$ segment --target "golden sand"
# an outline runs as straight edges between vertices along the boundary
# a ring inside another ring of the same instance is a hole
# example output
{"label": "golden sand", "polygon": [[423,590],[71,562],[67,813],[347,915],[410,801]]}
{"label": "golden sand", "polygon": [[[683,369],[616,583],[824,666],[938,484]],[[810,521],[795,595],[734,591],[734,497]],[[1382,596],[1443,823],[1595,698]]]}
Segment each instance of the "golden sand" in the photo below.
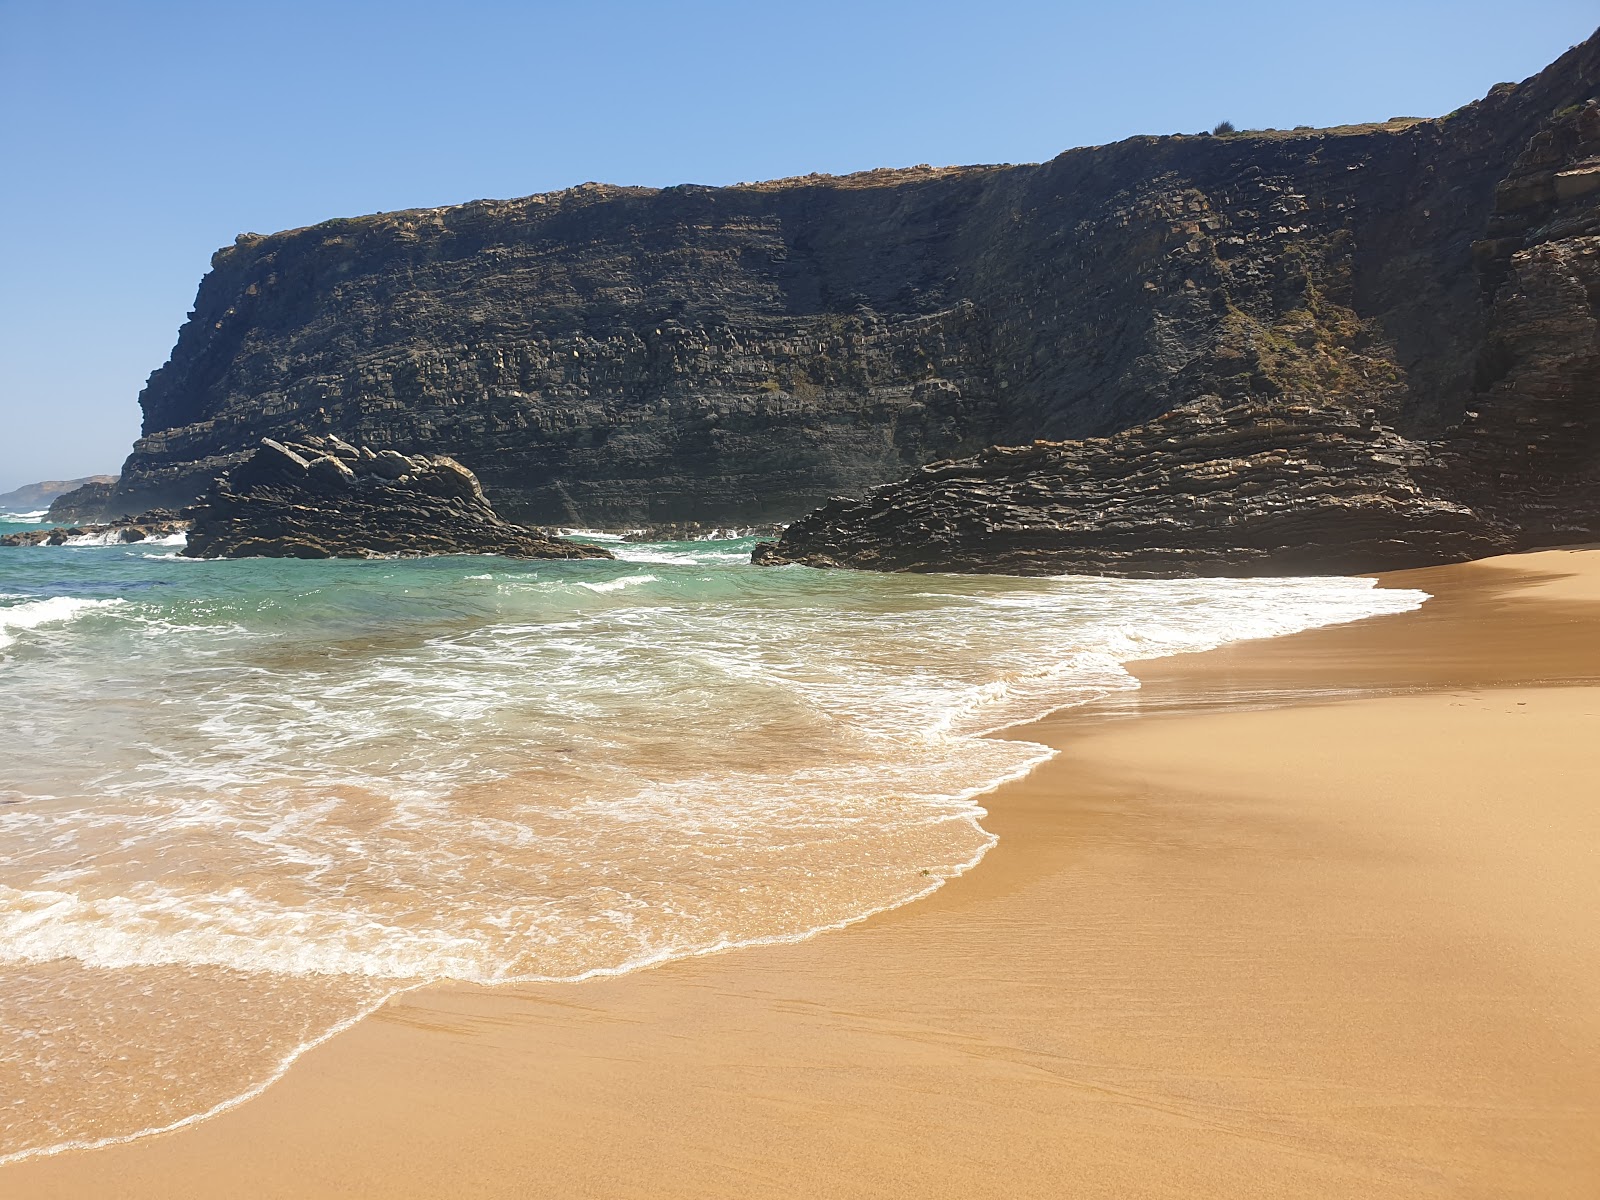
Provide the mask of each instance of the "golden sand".
{"label": "golden sand", "polygon": [[1057,715],[1022,732],[1060,747],[1058,759],[993,796],[987,824],[1002,840],[980,866],[930,899],[799,945],[746,950],[582,985],[416,991],[309,1054],[259,1099],[175,1134],[0,1168],[0,1196],[213,1197],[1585,1197],[1600,1196],[1600,551],[1556,551],[1387,577],[1437,595],[1418,612],[1140,665],[1144,690]]}

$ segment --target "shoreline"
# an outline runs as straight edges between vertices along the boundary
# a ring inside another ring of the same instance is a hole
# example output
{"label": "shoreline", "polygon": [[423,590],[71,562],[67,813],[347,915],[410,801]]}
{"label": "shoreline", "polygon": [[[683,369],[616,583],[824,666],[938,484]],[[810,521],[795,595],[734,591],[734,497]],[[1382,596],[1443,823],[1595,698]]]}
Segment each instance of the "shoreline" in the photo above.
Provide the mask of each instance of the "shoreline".
{"label": "shoreline", "polygon": [[[782,932],[734,934],[726,932],[715,942],[658,949],[617,963],[559,975],[522,975],[475,981],[486,986],[577,984],[737,950],[798,944],[923,900],[948,881],[973,870],[996,841],[981,823],[988,814],[981,803],[997,790],[1025,778],[1059,752],[1017,733],[1052,713],[1094,702],[1056,687],[1048,692],[1029,687],[1031,680],[1055,679],[1064,664],[1049,657],[1051,646],[1042,645],[1043,659],[1032,659],[1034,673],[1021,675],[1022,705],[1007,687],[990,700],[1002,706],[959,736],[979,750],[986,740],[1020,749],[1028,761],[1006,765],[1000,773],[983,772],[980,781],[939,796],[962,810],[936,822],[965,829],[974,847],[966,857],[938,856],[938,868],[922,870],[912,889],[883,895],[852,894],[842,915],[814,913],[822,921]],[[129,1130],[72,1137],[0,1153],[0,1166],[117,1146],[189,1128],[250,1102],[275,1085],[301,1057],[406,993],[429,988],[474,984],[466,979],[437,978],[394,980],[379,998],[367,997],[333,1021],[283,1050],[234,1090],[214,1089],[201,1105],[177,1092],[169,1096],[183,1115],[161,1117]],[[1275,608],[1276,595],[1257,596],[1272,613],[1270,617],[1246,607],[1235,613],[1232,638],[1257,641],[1280,635],[1285,620],[1293,627],[1311,619],[1343,624],[1382,612],[1407,611],[1428,599],[1426,593],[1376,590],[1374,578],[1333,577],[1321,580],[1290,579],[1266,582],[1297,586],[1293,617],[1285,617]],[[1153,654],[1200,653],[1227,642],[1214,640],[1230,636],[1208,625],[1146,631],[1141,626],[1135,640]],[[1111,678],[1099,679],[1100,697],[1139,686],[1125,665],[1135,646],[1115,635],[1111,645],[1089,655],[1104,658]],[[630,575],[622,579],[577,585],[595,591],[609,591],[633,581],[655,580],[654,575]],[[90,607],[124,602],[53,598],[20,608],[66,604]],[[1231,591],[1233,584],[1261,593],[1260,580],[1223,580],[1217,586]],[[1307,585],[1332,584],[1327,595],[1303,596]],[[947,715],[935,728],[948,732],[958,718]],[[1115,597],[1104,611],[1116,613]]]}
{"label": "shoreline", "polygon": [[[1007,1137],[972,1145],[960,1136],[974,1121],[948,1121],[965,1085],[1001,1105],[1035,1093],[1064,1051],[1028,1048],[1046,1034],[1013,1006],[941,999],[949,936],[1028,922],[1036,939],[1077,936],[1018,895],[1051,880],[1067,891],[1106,822],[1129,817],[1127,763],[1108,743],[1143,738],[1136,761],[1151,763],[1153,744],[1180,739],[1183,723],[1248,722],[1269,714],[1437,697],[1452,689],[1518,686],[1576,694],[1600,681],[1600,553],[1549,552],[1385,575],[1384,585],[1421,587],[1435,598],[1412,612],[1127,665],[1145,686],[996,734],[1041,742],[1059,751],[1053,760],[990,793],[985,830],[1001,839],[981,863],[920,899],[866,918],[831,936],[688,959],[580,985],[429,986],[393,999],[380,1012],[302,1056],[284,1077],[249,1103],[173,1133],[25,1160],[0,1168],[0,1179],[14,1195],[74,1195],[108,1188],[121,1195],[248,1194],[439,1194],[445,1177],[472,1185],[452,1194],[513,1195],[532,1170],[562,1195],[791,1194],[881,1195],[894,1177],[925,1194],[1051,1194],[1047,1175],[986,1192],[983,1174],[1019,1160]],[[1134,1153],[1133,1172],[1102,1194],[1212,1194],[1189,1179],[1185,1191],[1162,1190],[1161,1173],[1141,1174],[1153,1151],[1122,1122],[1072,1121],[1055,1095],[1032,1133],[1079,1148],[1117,1126],[1117,1149],[1095,1174]],[[743,1160],[737,1139],[711,1137],[717,1119],[682,1097],[711,1087],[721,1099],[714,1112],[748,1137],[776,1138],[772,1119],[751,1123],[747,1110],[815,1111],[795,1151]],[[896,1065],[932,1086],[919,1092],[926,1110],[866,1153],[845,1126],[885,1124],[883,1104],[861,1104],[862,1091],[908,1100],[882,1073]],[[769,1064],[759,1053],[732,1054],[748,1027],[782,1043]],[[857,1087],[816,1095],[815,1079],[855,1073]],[[656,1155],[620,1152],[617,1139],[641,1133]],[[1160,779],[1161,811],[1193,780]],[[983,1054],[993,1020],[1015,1035]],[[841,990],[848,1003],[795,999]],[[1161,834],[1161,821],[1142,811],[1135,822]],[[603,1065],[623,1061],[635,1069],[615,1079]],[[906,1154],[929,1129],[947,1135]],[[884,996],[874,966],[898,982]],[[1094,1194],[1095,1179],[1078,1178],[1079,1194]],[[1561,630],[1579,630],[1581,644],[1563,643]],[[840,1041],[854,1046],[842,1059],[830,1056]],[[907,1006],[923,1016],[900,1029]],[[1012,968],[1034,970],[1026,953]],[[1408,652],[1393,654],[1396,632]]]}

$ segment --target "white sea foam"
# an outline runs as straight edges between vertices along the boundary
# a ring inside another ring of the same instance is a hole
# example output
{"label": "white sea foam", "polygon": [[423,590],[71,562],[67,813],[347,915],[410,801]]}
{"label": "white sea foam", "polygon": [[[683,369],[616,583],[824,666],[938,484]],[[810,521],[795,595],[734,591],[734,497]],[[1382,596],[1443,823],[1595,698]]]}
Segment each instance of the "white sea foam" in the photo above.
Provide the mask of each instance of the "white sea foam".
{"label": "white sea foam", "polygon": [[641,574],[622,577],[614,580],[597,583],[580,582],[578,586],[597,593],[613,592],[654,582],[658,582],[658,576],[647,574]]}
{"label": "white sea foam", "polygon": [[69,547],[119,547],[123,548],[144,547],[181,547],[187,544],[187,534],[182,532],[160,536],[150,537],[132,542],[124,541],[117,530],[108,530],[100,533],[84,534],[68,538],[63,544]]}
{"label": "white sea foam", "polygon": [[[555,854],[602,855],[640,837],[716,836],[735,857],[785,829],[854,828],[881,818],[899,826],[976,817],[971,797],[1037,762],[1041,749],[1024,742],[973,740],[1064,705],[1138,686],[1122,662],[1416,606],[1421,594],[1371,589],[1369,581],[1209,581],[1187,593],[1169,586],[1068,580],[1028,595],[924,594],[938,606],[894,614],[895,638],[877,645],[850,641],[855,612],[816,613],[798,646],[787,616],[744,611],[737,626],[664,609],[525,626],[501,625],[435,639],[337,677],[298,677],[225,666],[184,701],[191,728],[204,739],[175,754],[155,749],[133,768],[97,777],[98,791],[136,807],[103,806],[73,816],[80,839],[97,827],[120,830],[124,844],[167,844],[180,827],[205,841],[221,831],[260,847],[286,880],[309,872],[331,884],[330,863],[385,864],[405,893],[421,895],[463,855],[483,875],[538,828]],[[576,918],[561,897],[494,902],[495,923],[484,926],[478,898],[390,914],[353,901],[360,889],[340,886],[286,909],[270,897],[242,891],[189,893],[147,886],[89,897],[37,888],[0,890],[0,957],[32,961],[67,955],[100,967],[200,963],[250,970],[336,972],[394,978],[447,976],[484,982],[525,973],[519,943],[548,948]],[[753,704],[820,731],[839,758],[808,769],[696,771],[642,785],[604,760],[612,722],[673,734],[677,719],[708,730],[733,726]],[[517,711],[530,680],[539,681],[541,719],[596,757],[510,824],[454,811],[452,793],[514,775],[529,752],[508,715]],[[315,798],[348,788],[388,798],[389,817],[357,834],[340,823],[337,803]],[[591,903],[572,935],[616,943],[606,953],[627,962],[650,950]],[[226,626],[134,619],[165,642],[186,633],[216,638]],[[68,618],[97,601],[28,604],[34,622]],[[661,581],[644,574],[579,586],[600,595]],[[1183,622],[1157,620],[1161,605],[1200,597],[1210,597]],[[1072,640],[1054,650],[1037,634],[1056,625]],[[1129,620],[1086,617],[1113,599]],[[154,796],[185,797],[181,812],[147,806]],[[12,827],[20,837],[36,818],[20,812]],[[887,818],[887,796],[912,797]],[[978,668],[965,679],[939,660]],[[620,894],[605,913],[628,912]],[[995,615],[961,620],[961,608]],[[732,700],[709,692],[719,678]]]}
{"label": "white sea foam", "polygon": [[607,542],[622,542],[625,535],[620,533],[576,528],[562,528],[559,532],[562,537],[579,537],[594,541]]}
{"label": "white sea foam", "polygon": [[[577,979],[752,943],[796,940],[917,898],[975,863],[995,839],[981,827],[982,795],[1052,755],[1046,746],[982,735],[1137,684],[1124,662],[1418,607],[1426,596],[1350,579],[1143,582],[1099,579],[1017,580],[766,571],[695,560],[611,579],[612,564],[554,564],[479,576],[498,586],[461,588],[461,574],[420,563],[245,565],[283,583],[264,599],[205,593],[126,606],[115,625],[125,652],[73,655],[74,639],[52,639],[48,663],[18,656],[7,664],[31,672],[0,698],[13,738],[0,891],[0,964],[76,961],[105,971],[220,969],[280,980],[341,978],[395,991],[425,980]],[[42,605],[66,621],[103,602],[59,598],[0,608],[0,618]],[[97,740],[74,736],[85,693],[97,696]]]}
{"label": "white sea foam", "polygon": [[625,544],[613,547],[611,551],[619,561],[646,564],[691,565],[727,565],[748,563],[750,555],[748,549],[730,550],[719,548],[714,544],[704,549],[684,550],[667,550],[648,545]]}
{"label": "white sea foam", "polygon": [[0,522],[19,523],[43,523],[48,510],[37,510],[38,511],[12,513],[8,512],[0,512]]}
{"label": "white sea foam", "polygon": [[13,644],[17,632],[35,629],[43,625],[67,622],[94,610],[120,606],[127,603],[120,599],[87,599],[59,596],[0,608],[0,648]]}

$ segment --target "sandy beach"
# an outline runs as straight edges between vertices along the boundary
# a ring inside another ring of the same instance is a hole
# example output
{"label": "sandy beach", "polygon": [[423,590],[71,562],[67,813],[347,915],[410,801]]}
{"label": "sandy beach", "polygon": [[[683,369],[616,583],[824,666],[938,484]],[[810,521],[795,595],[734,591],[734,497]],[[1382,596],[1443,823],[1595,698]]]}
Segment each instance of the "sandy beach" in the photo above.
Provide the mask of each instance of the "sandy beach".
{"label": "sandy beach", "polygon": [[929,899],[801,944],[740,951],[585,984],[415,991],[306,1055],[262,1097],[177,1133],[0,1168],[0,1196],[31,1197],[1594,1197],[1600,1185],[1600,550],[1557,550],[1384,577],[1436,596],[1419,611],[1135,666],[1144,688],[1016,731],[1061,750],[1052,762],[992,795],[987,825],[1001,840],[978,867]]}

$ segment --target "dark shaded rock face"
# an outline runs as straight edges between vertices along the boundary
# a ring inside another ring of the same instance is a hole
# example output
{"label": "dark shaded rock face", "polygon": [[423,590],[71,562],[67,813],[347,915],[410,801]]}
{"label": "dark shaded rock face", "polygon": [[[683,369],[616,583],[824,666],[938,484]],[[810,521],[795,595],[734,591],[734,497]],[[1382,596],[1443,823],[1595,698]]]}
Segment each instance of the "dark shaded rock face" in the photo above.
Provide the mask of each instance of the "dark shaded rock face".
{"label": "dark shaded rock face", "polygon": [[103,484],[106,488],[105,495],[109,496],[111,486],[115,484],[117,476],[102,475],[66,480],[43,481],[23,486],[6,493],[0,493],[0,512],[30,512],[48,508],[57,498],[68,493],[93,484]]}
{"label": "dark shaded rock face", "polygon": [[1485,312],[1461,422],[1432,437],[1406,437],[1376,422],[1390,411],[1375,391],[1369,417],[1348,405],[1359,389],[1297,402],[1206,398],[1115,437],[990,450],[963,461],[934,464],[859,501],[837,500],[757,549],[755,561],[896,570],[1171,575],[1343,573],[1456,561],[1501,551],[1600,537],[1600,101],[1553,111],[1506,174],[1474,249]]}
{"label": "dark shaded rock face", "polygon": [[44,530],[31,530],[0,536],[0,547],[15,547],[45,545],[56,546],[68,544],[76,539],[111,535],[112,539],[125,545],[184,532],[189,528],[189,522],[173,512],[165,510],[153,510],[136,516],[119,518],[109,523],[65,526]]}
{"label": "dark shaded rock face", "polygon": [[[722,526],[794,519],[831,495],[859,494],[929,461],[974,453],[988,445],[1113,435],[1208,394],[1231,406],[1305,397],[1358,412],[1370,408],[1405,436],[1433,438],[1461,420],[1476,392],[1537,386],[1543,370],[1521,327],[1561,300],[1562,268],[1501,254],[1497,268],[1524,281],[1528,303],[1515,313],[1485,288],[1474,248],[1496,212],[1524,215],[1588,185],[1584,168],[1536,168],[1514,196],[1503,187],[1557,112],[1593,95],[1600,43],[1589,41],[1525,84],[1505,86],[1443,119],[1289,133],[1152,137],[1067,152],[1047,164],[888,171],[727,187],[623,188],[587,185],[556,194],[342,220],[266,237],[246,234],[216,256],[170,358],[143,391],[144,429],[109,506],[129,511],[190,500],[267,436],[286,442],[335,433],[356,444],[449,454],[476,472],[502,513],[532,523],[620,527],[695,521]],[[1506,347],[1502,366],[1478,367],[1489,338]]]}
{"label": "dark shaded rock face", "polygon": [[130,514],[123,505],[114,502],[118,476],[103,476],[89,479],[77,487],[58,496],[50,502],[46,515],[47,520],[63,523],[75,523],[81,521],[94,521],[108,514],[113,519]]}
{"label": "dark shaded rock face", "polygon": [[383,555],[490,554],[536,558],[612,558],[608,551],[559,539],[504,521],[489,506],[473,474],[452,459],[358,448],[331,437],[289,445],[268,439],[248,458],[216,481],[200,503],[184,512],[192,522],[184,555],[199,558],[240,557],[371,557]]}
{"label": "dark shaded rock face", "polygon": [[1151,424],[1110,438],[990,449],[971,459],[933,464],[858,501],[838,500],[790,527],[779,542],[758,545],[755,562],[886,570],[1151,576],[1345,573],[1483,556],[1512,547],[1509,531],[1437,492],[1428,449],[1340,409],[1286,401],[1269,410],[1211,400],[1168,413]]}

